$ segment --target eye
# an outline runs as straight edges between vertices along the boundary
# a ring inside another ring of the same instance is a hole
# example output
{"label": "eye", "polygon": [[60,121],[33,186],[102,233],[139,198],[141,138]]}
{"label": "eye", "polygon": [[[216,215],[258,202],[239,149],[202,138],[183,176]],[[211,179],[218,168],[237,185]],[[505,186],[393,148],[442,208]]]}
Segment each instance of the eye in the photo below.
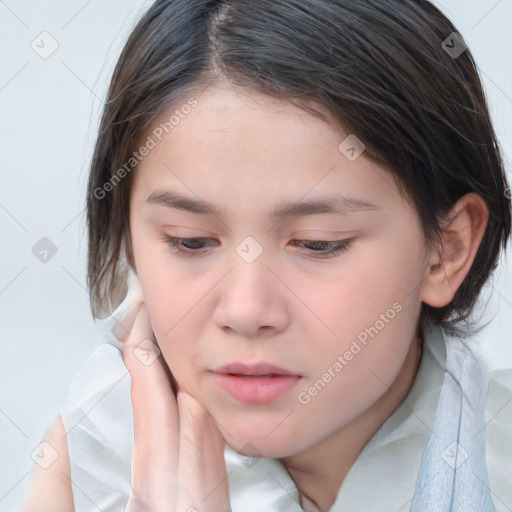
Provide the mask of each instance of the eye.
{"label": "eye", "polygon": [[[353,239],[332,241],[314,240],[292,240],[292,245],[301,245],[316,257],[332,256],[348,250]],[[185,238],[173,237],[166,235],[163,239],[175,252],[182,253],[187,256],[191,256],[195,253],[200,253],[205,247],[206,242],[213,239],[207,237]]]}
{"label": "eye", "polygon": [[334,241],[312,240],[297,240],[291,241],[306,247],[310,252],[317,253],[320,257],[327,256],[332,256],[337,254],[348,250],[353,239],[349,239],[345,240]]}
{"label": "eye", "polygon": [[[168,236],[164,236],[164,241],[172,248],[177,252],[189,253],[192,252],[199,252],[199,250],[203,249],[205,241],[212,240],[207,237],[189,238],[181,238]],[[184,248],[184,250],[180,245],[181,243]]]}

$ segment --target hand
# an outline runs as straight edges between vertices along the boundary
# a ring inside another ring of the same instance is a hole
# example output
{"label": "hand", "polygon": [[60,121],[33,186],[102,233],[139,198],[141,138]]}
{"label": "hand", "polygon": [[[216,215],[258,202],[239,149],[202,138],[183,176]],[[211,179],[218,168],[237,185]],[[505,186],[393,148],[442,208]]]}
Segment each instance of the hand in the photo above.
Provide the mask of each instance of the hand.
{"label": "hand", "polygon": [[131,475],[132,492],[124,512],[227,512],[231,511],[226,467],[224,457],[225,442],[213,418],[191,395],[179,389],[176,400],[164,368],[155,353],[151,325],[145,304],[141,305],[123,352],[123,358],[131,376],[131,397],[134,414],[134,444],[132,456]]}

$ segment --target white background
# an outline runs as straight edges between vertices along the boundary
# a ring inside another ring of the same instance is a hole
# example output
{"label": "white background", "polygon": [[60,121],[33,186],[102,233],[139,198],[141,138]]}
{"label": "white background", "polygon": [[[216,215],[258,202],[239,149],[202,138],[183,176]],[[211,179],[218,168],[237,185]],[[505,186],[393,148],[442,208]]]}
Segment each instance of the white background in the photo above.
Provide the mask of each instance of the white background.
{"label": "white background", "polygon": [[[90,315],[85,276],[87,243],[85,224],[85,184],[102,102],[114,64],[130,30],[150,2],[135,0],[13,1],[0,2],[0,34],[2,51],[0,68],[1,154],[0,224],[1,228],[0,303],[0,511],[12,510],[20,501],[28,481],[32,462],[30,455],[56,417],[63,392],[79,365],[103,340]],[[480,68],[496,129],[508,163],[512,154],[512,0],[444,0],[438,4],[452,20],[468,43]],[[493,295],[486,319],[495,318],[484,332],[485,352],[491,368],[512,367],[512,287],[510,250],[487,289]],[[32,41],[43,31],[48,31],[60,46],[48,59],[42,59],[31,47]],[[43,237],[48,237],[57,247],[58,253],[46,263],[39,262],[31,248]]]}

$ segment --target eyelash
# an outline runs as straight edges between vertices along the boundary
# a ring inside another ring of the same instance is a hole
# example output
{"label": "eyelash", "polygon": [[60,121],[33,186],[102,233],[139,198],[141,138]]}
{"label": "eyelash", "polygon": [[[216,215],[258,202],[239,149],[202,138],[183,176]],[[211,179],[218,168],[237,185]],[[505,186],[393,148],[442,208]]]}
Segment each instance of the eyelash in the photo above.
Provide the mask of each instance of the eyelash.
{"label": "eyelash", "polygon": [[[353,239],[348,239],[346,240],[333,241],[313,240],[294,240],[294,242],[305,243],[309,245],[313,245],[317,244],[324,248],[326,244],[332,248],[328,250],[308,249],[313,253],[326,256],[331,257],[348,250]],[[186,242],[194,244],[202,240],[208,240],[208,237],[182,238],[166,236],[161,239],[178,253],[182,253],[186,256],[192,256],[203,248],[187,248],[183,249],[177,245],[181,243]]]}

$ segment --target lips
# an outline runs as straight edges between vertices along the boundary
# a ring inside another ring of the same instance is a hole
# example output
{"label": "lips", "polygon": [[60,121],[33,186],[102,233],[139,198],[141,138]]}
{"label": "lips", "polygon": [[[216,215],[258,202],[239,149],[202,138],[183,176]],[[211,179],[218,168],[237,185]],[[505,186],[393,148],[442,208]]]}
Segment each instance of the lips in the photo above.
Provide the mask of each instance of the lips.
{"label": "lips", "polygon": [[261,404],[265,404],[273,401],[290,390],[301,380],[301,376],[285,369],[269,363],[262,363],[251,365],[240,363],[232,363],[218,368],[213,371],[214,376],[217,383],[223,390],[227,391],[234,400],[241,403],[254,405]]}
{"label": "lips", "polygon": [[260,376],[293,375],[299,376],[293,372],[269,363],[264,362],[253,365],[235,362],[237,363],[228,364],[213,370],[214,373],[221,374],[227,374],[243,376]]}

